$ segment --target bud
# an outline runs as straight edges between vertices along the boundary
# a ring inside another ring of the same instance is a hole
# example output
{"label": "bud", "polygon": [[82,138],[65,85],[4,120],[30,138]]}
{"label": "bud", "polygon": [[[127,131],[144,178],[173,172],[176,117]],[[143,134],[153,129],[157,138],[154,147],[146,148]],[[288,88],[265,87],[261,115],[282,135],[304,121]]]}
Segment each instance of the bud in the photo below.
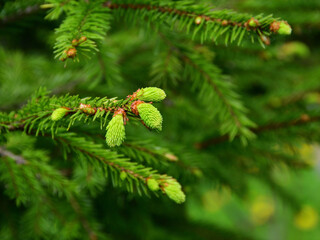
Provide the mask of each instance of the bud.
{"label": "bud", "polygon": [[55,110],[54,110],[51,116],[51,120],[54,121],[58,121],[64,117],[67,113],[68,111],[68,109],[64,108],[59,108]]}
{"label": "bud", "polygon": [[261,40],[264,44],[269,45],[270,45],[270,38],[262,34],[261,33],[260,38]]}
{"label": "bud", "polygon": [[277,33],[280,27],[280,22],[276,21],[275,21],[271,23],[270,26],[270,31],[275,32],[273,33]]}
{"label": "bud", "polygon": [[127,173],[125,171],[121,171],[120,176],[120,178],[122,181],[126,179],[127,177]]}
{"label": "bud", "polygon": [[201,22],[202,20],[202,17],[198,16],[195,18],[195,22],[198,26]]}
{"label": "bud", "polygon": [[77,46],[78,44],[78,40],[77,39],[73,39],[72,42],[72,46]]}
{"label": "bud", "polygon": [[166,95],[164,91],[162,89],[155,87],[146,87],[148,88],[143,88],[137,92],[137,99],[144,101],[160,102],[161,101],[164,99],[165,99]]}
{"label": "bud", "polygon": [[116,114],[118,115],[114,115],[112,119],[109,123],[107,127],[106,140],[107,144],[111,147],[120,146],[124,140],[125,138],[125,130],[123,116],[122,114]]}
{"label": "bud", "polygon": [[310,120],[310,116],[307,114],[302,114],[300,118],[303,122],[311,121]]}
{"label": "bud", "polygon": [[178,161],[178,157],[171,153],[166,153],[164,156],[170,161]]}
{"label": "bud", "polygon": [[150,178],[148,179],[147,180],[147,184],[148,188],[152,191],[158,191],[159,189],[159,182],[158,184],[157,180]]}
{"label": "bud", "polygon": [[277,33],[283,35],[290,35],[292,31],[291,27],[288,23],[284,21],[279,21],[281,22],[274,21],[270,26],[270,30],[275,33]]}
{"label": "bud", "polygon": [[259,25],[259,24],[258,20],[257,20],[253,18],[252,18],[248,21],[248,25],[251,27],[258,27]]}
{"label": "bud", "polygon": [[92,115],[96,113],[96,112],[95,108],[92,108],[90,104],[86,104],[80,103],[79,109],[83,111],[85,113]]}
{"label": "bud", "polygon": [[278,33],[282,35],[290,35],[292,31],[291,26],[286,22],[282,21],[279,26],[279,28]]}
{"label": "bud", "polygon": [[77,52],[78,51],[74,48],[71,48],[67,50],[67,57],[72,58],[74,58],[76,56]]}
{"label": "bud", "polygon": [[227,20],[222,20],[221,25],[223,26],[227,26],[229,23],[229,21]]}
{"label": "bud", "polygon": [[81,36],[83,37],[80,37],[79,41],[78,39],[79,43],[82,43],[86,41],[87,39],[87,37],[85,36]]}
{"label": "bud", "polygon": [[164,187],[164,191],[167,195],[168,197],[174,201],[179,204],[183,203],[185,200],[185,195],[181,189],[181,185],[175,180],[170,180],[166,182],[169,183],[167,184],[169,185]]}
{"label": "bud", "polygon": [[160,113],[152,104],[146,103],[140,103],[137,107],[138,112],[142,120],[144,121],[145,125],[151,129],[154,129],[160,131],[162,130],[162,121],[163,121],[162,117]]}

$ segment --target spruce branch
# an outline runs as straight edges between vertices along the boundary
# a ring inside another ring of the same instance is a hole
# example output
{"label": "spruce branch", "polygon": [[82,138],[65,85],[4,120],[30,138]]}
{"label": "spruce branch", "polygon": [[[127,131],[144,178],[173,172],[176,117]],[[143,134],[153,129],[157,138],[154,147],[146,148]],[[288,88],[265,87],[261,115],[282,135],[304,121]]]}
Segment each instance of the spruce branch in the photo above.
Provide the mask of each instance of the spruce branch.
{"label": "spruce branch", "polygon": [[75,185],[64,177],[60,172],[50,165],[48,163],[48,157],[44,151],[34,149],[34,140],[29,136],[23,136],[18,140],[16,135],[7,134],[7,138],[11,141],[18,142],[21,144],[16,151],[19,149],[19,155],[7,150],[8,146],[0,147],[1,154],[0,155],[1,159],[0,164],[0,181],[4,182],[7,186],[6,192],[8,196],[15,199],[18,204],[25,204],[49,194],[69,197],[76,192]]}
{"label": "spruce branch", "polygon": [[[263,47],[270,44],[269,36],[273,33],[288,34],[291,27],[284,21],[280,21],[276,18],[272,18],[272,15],[266,16],[259,15],[254,17],[248,14],[240,14],[235,12],[224,10],[214,10],[211,6],[188,1],[167,2],[163,3],[160,1],[150,1],[150,4],[143,1],[129,2],[124,0],[122,1],[108,1],[104,3],[104,6],[111,9],[116,18],[126,12],[126,19],[130,20],[140,16],[145,20],[158,24],[163,23],[168,23],[174,28],[175,23],[179,23],[177,29],[181,30],[183,29],[192,36],[193,40],[197,35],[201,41],[210,40],[216,41],[223,35],[225,44],[231,43],[237,41],[239,46],[246,34],[250,37],[253,43],[256,38]],[[280,28],[273,28],[276,24]]]}
{"label": "spruce branch", "polygon": [[21,156],[15,154],[9,151],[4,147],[1,147],[0,145],[0,156],[7,157],[8,157],[15,160],[16,164],[27,164],[27,160],[26,160]]}
{"label": "spruce branch", "polygon": [[[103,39],[109,29],[109,24],[111,17],[109,13],[109,9],[102,7],[103,1],[100,0],[96,1],[88,1],[90,2],[82,1],[77,2],[72,0],[69,4],[71,6],[67,12],[67,17],[56,31],[58,35],[54,53],[57,54],[54,56],[62,61],[64,61],[69,58],[78,60],[79,53],[85,56],[87,51],[98,51],[97,43]],[[56,7],[61,7],[61,4]]]}
{"label": "spruce branch", "polygon": [[[272,123],[256,127],[255,128],[251,128],[251,131],[256,134],[264,133],[265,132],[288,128],[302,125],[314,122],[319,122],[320,120],[320,116],[310,116],[306,114],[302,114],[299,118],[283,122],[276,123]],[[208,148],[212,145],[218,144],[224,142],[228,140],[228,135],[225,135],[217,137],[201,142],[202,143],[196,143],[195,146],[198,149],[204,149]]]}
{"label": "spruce branch", "polygon": [[[60,239],[88,239],[92,240],[102,233],[97,228],[96,224],[92,219],[92,215],[91,203],[88,198],[84,199],[84,194],[77,194],[76,196],[72,196],[69,200],[61,199],[57,200],[48,196],[44,196],[32,202],[25,213],[23,215],[21,221],[23,225],[24,238],[33,239],[41,237],[45,238],[49,236]],[[51,227],[55,225],[55,229]]]}
{"label": "spruce branch", "polygon": [[[170,38],[170,34],[159,32],[160,36],[180,60],[182,65],[184,64],[185,69],[182,76],[193,81],[193,86],[200,98],[205,104],[206,108],[210,111],[211,116],[218,116],[219,123],[221,124],[220,131],[224,134],[228,134],[231,141],[235,136],[240,135],[241,140],[245,145],[248,139],[252,139],[255,135],[250,131],[249,127],[253,127],[255,124],[246,116],[247,110],[243,105],[238,95],[234,90],[234,86],[226,77],[222,75],[221,70],[216,66],[192,45],[182,44],[176,39]],[[211,52],[207,50],[210,54]]]}
{"label": "spruce branch", "polygon": [[97,238],[97,234],[92,228],[89,222],[84,215],[82,211],[81,207],[79,203],[75,197],[71,197],[69,201],[70,203],[70,204],[77,215],[83,227],[88,234],[89,239],[92,240],[96,240]]}
{"label": "spruce branch", "polygon": [[159,146],[155,146],[147,143],[148,142],[142,141],[131,141],[124,143],[119,149],[120,152],[138,161],[145,162],[156,166],[160,164],[163,165],[167,166],[169,161],[170,162],[174,162],[178,161],[178,157],[176,156],[167,149]]}
{"label": "spruce branch", "polygon": [[[233,108],[228,101],[224,95],[218,87],[214,82],[212,78],[209,74],[208,72],[207,72],[198,65],[197,64],[197,63],[187,56],[183,56],[183,60],[188,64],[190,65],[195,69],[200,72],[200,73],[204,78],[209,85],[213,88],[217,95],[226,106],[229,112],[231,117],[238,128],[241,128],[242,126]],[[220,70],[215,69],[216,72]]]}
{"label": "spruce branch", "polygon": [[[185,29],[193,38],[198,37],[201,41],[212,40],[216,43],[223,35],[225,44],[231,43],[237,41],[239,46],[246,34],[250,37],[253,43],[256,38],[263,47],[270,44],[269,36],[273,33],[286,34],[291,34],[291,28],[288,23],[269,16],[264,17],[260,15],[253,17],[248,14],[239,14],[234,12],[223,10],[212,10],[211,6],[200,4],[192,4],[188,1],[184,2],[151,2],[147,5],[145,1],[130,3],[126,1],[119,1],[115,2],[98,0],[99,1],[83,1],[79,2],[73,1],[66,3],[70,6],[66,9],[67,17],[56,31],[59,36],[55,45],[55,57],[63,61],[70,58],[78,61],[79,53],[86,56],[86,52],[91,51],[100,51],[97,47],[97,42],[101,41],[109,29],[109,24],[111,17],[110,10],[114,16],[122,19],[123,10],[125,11],[127,21],[139,17],[158,25],[168,23],[172,26],[178,23],[177,29],[181,30]],[[51,4],[53,8],[48,16],[54,16],[53,19],[60,15],[65,4],[59,2]]]}
{"label": "spruce branch", "polygon": [[[71,126],[80,121],[86,122],[90,121],[100,120],[100,128],[104,127],[108,124],[107,129],[107,143],[112,147],[120,145],[124,139],[124,126],[129,119],[141,119],[143,124],[152,129],[161,130],[162,126],[162,117],[159,111],[150,103],[142,103],[141,99],[157,101],[164,99],[165,95],[162,89],[154,88],[142,88],[133,94],[128,95],[126,99],[117,100],[116,98],[87,98],[81,99],[77,96],[70,96],[68,95],[60,97],[55,96],[51,97],[47,96],[47,92],[40,89],[38,93],[20,110],[16,112],[6,113],[0,113],[0,131],[6,132],[20,130],[30,133],[34,130],[36,136],[41,133],[44,135],[47,131],[51,131],[53,137],[58,130],[63,127],[69,130]],[[114,125],[114,120],[118,119],[117,114],[121,112],[120,122]],[[109,113],[113,113],[113,119],[108,123]],[[141,105],[147,105],[147,109],[139,108],[138,103]],[[121,135],[119,130],[121,127]],[[111,127],[112,124],[116,127]]]}
{"label": "spruce branch", "polygon": [[[96,144],[81,137],[79,137],[73,133],[65,133],[63,134],[58,134],[54,140],[57,141],[64,147],[64,151],[67,152],[71,150],[77,154],[80,158],[83,157],[91,163],[93,167],[99,169],[101,168],[105,170],[105,174],[110,177],[114,186],[125,186],[128,192],[132,192],[136,191],[141,195],[144,193],[149,196],[149,192],[147,187],[148,180],[153,179],[159,185],[159,189],[156,191],[149,189],[157,195],[160,190],[170,198],[178,203],[183,203],[184,195],[179,184],[176,179],[166,175],[161,175],[157,173],[157,171],[131,161],[127,158],[125,158],[116,153],[106,149],[100,144]],[[168,193],[169,189],[171,193]]]}
{"label": "spruce branch", "polygon": [[[16,178],[15,173],[9,160],[5,158],[3,158],[2,161],[5,165],[6,169],[2,171],[5,171],[10,174],[6,176],[7,175],[1,174],[0,176],[1,176],[0,180],[10,182],[11,186],[12,184],[13,194],[11,192],[11,196],[17,199],[18,203],[19,204],[21,200],[21,196],[23,195],[23,191],[20,187],[21,182],[19,183],[18,184],[18,179]],[[2,170],[1,167],[2,167],[0,162],[0,171]]]}
{"label": "spruce branch", "polygon": [[[225,44],[237,41],[239,46],[245,35],[248,35],[253,42],[255,38],[260,42],[262,46],[270,44],[269,36],[273,33],[286,34],[291,34],[291,28],[288,23],[269,16],[264,17],[260,15],[253,17],[248,14],[239,14],[231,11],[221,10],[212,10],[211,6],[200,4],[190,4],[189,1],[159,3],[151,2],[147,5],[144,1],[132,3],[127,3],[127,1],[116,1],[118,2],[100,0],[96,1],[66,1],[54,0],[40,6],[44,9],[50,8],[47,18],[56,19],[60,16],[62,12],[66,12],[67,16],[64,21],[56,31],[58,35],[54,53],[56,58],[58,58],[62,61],[69,59],[79,60],[79,55],[87,56],[88,51],[98,52],[97,43],[102,40],[109,28],[111,18],[110,9],[113,15],[122,14],[125,10],[127,15],[132,14],[132,17],[142,17],[155,23],[170,23],[173,27],[175,22],[178,22],[178,29],[185,29],[191,35],[193,39],[199,35],[201,42],[208,40],[214,40],[215,43],[223,35]],[[25,14],[29,14],[39,10],[39,6],[35,5],[24,10]],[[11,18],[5,18],[1,21],[6,22]],[[127,19],[131,19],[128,15]]]}
{"label": "spruce branch", "polygon": [[[143,165],[150,166],[154,168],[163,170],[165,171],[168,167],[173,168],[182,169],[185,174],[196,176],[199,172],[199,165],[204,161],[200,161],[196,163],[194,161],[196,156],[200,156],[198,152],[193,150],[194,156],[190,157],[190,151],[186,155],[189,157],[182,157],[181,159],[173,153],[167,148],[152,144],[147,140],[130,140],[125,142],[116,150],[134,161],[143,163]],[[85,136],[95,141],[99,140],[99,143],[103,143],[104,136],[95,134],[91,135],[85,134]],[[187,149],[184,149],[185,146],[180,146],[186,153]],[[189,161],[185,162],[185,158],[190,158]],[[208,156],[203,158],[208,159]]]}
{"label": "spruce branch", "polygon": [[[1,14],[2,12],[0,12],[0,28],[5,26],[5,25],[10,23],[13,22],[20,20],[25,17],[29,15],[31,15],[40,11],[40,9],[39,5],[35,5],[33,6],[29,6],[21,10],[20,10],[14,14],[1,16],[3,14]],[[5,10],[5,9],[6,8],[2,9]],[[2,11],[4,12],[6,11]]]}

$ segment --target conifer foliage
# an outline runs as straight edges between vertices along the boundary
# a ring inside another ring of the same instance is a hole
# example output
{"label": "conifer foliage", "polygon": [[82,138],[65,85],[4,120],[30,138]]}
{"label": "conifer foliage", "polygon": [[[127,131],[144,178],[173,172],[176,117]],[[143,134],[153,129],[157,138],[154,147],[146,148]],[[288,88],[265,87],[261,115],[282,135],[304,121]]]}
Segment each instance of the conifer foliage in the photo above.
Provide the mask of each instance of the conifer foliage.
{"label": "conifer foliage", "polygon": [[[241,202],[250,192],[252,182],[256,181],[272,191],[279,201],[289,202],[294,212],[303,209],[304,200],[279,181],[279,169],[305,169],[311,166],[297,154],[303,144],[319,142],[319,67],[319,49],[313,52],[308,48],[315,43],[303,37],[311,35],[304,26],[320,33],[314,8],[319,5],[315,0],[304,4],[299,0],[294,0],[290,9],[280,1],[225,1],[237,10],[230,10],[223,4],[215,6],[208,0],[13,0],[0,5],[0,231],[0,239],[235,239],[256,239],[259,234],[246,233],[241,227],[232,229],[212,220],[203,209],[208,210],[224,201],[212,194],[212,189],[231,192]],[[295,9],[302,7],[313,17],[297,19]],[[266,200],[263,206],[272,214],[273,209]],[[238,211],[236,219],[245,218]],[[267,214],[253,219],[267,219]],[[298,218],[297,223],[305,222]]]}

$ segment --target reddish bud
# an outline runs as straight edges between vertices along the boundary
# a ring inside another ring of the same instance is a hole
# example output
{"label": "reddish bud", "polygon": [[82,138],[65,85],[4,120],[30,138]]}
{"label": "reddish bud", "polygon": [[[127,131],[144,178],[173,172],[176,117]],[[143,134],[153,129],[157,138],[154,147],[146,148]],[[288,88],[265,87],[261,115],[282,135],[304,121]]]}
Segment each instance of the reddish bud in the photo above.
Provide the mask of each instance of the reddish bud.
{"label": "reddish bud", "polygon": [[79,43],[82,43],[86,41],[87,39],[87,37],[86,36],[82,36],[79,40]]}
{"label": "reddish bud", "polygon": [[269,45],[270,45],[270,38],[264,35],[260,35],[260,38],[264,44]]}
{"label": "reddish bud", "polygon": [[77,39],[73,39],[72,41],[72,45],[75,46],[79,45],[78,44],[78,40]]}
{"label": "reddish bud", "polygon": [[254,18],[250,18],[252,19],[249,19],[247,23],[248,25],[249,26],[253,28],[254,28],[259,26],[259,21]]}
{"label": "reddish bud", "polygon": [[227,26],[229,24],[228,20],[223,20],[221,24],[223,25],[221,26]]}
{"label": "reddish bud", "polygon": [[72,58],[74,58],[76,56],[77,52],[78,51],[74,48],[71,48],[67,50],[67,57]]}
{"label": "reddish bud", "polygon": [[300,118],[301,118],[302,121],[306,122],[310,120],[310,119],[309,115],[306,114],[302,114]]}
{"label": "reddish bud", "polygon": [[275,32],[273,33],[277,33],[280,27],[280,22],[274,21],[274,22],[270,24],[270,31]]}
{"label": "reddish bud", "polygon": [[140,104],[144,103],[144,102],[140,100],[136,100],[138,101],[133,102],[131,106],[131,110],[135,115],[139,115],[139,113],[137,109],[137,106]]}
{"label": "reddish bud", "polygon": [[202,19],[202,17],[201,16],[197,16],[195,19],[195,23],[198,25],[201,23]]}

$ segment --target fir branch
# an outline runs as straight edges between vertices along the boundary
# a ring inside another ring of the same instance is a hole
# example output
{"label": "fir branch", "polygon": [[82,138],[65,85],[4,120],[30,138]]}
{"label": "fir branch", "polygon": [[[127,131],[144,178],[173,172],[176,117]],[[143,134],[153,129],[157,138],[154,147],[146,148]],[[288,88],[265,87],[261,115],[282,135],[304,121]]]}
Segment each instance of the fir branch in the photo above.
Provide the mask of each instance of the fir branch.
{"label": "fir branch", "polygon": [[81,207],[79,203],[75,197],[71,197],[69,201],[73,209],[77,215],[83,227],[88,234],[89,240],[95,240],[97,239],[97,235],[95,231],[94,231],[90,225],[89,221],[86,219],[82,211]]}
{"label": "fir branch", "polygon": [[[155,12],[172,14],[173,15],[175,14],[181,17],[189,17],[195,19],[199,18],[200,17],[202,21],[202,17],[204,22],[217,22],[221,23],[223,27],[230,26],[235,26],[248,28],[247,24],[230,20],[217,18],[204,15],[200,15],[195,12],[188,11],[184,10],[180,10],[178,9],[165,6],[134,3],[123,3],[121,4],[111,2],[113,1],[108,1],[104,3],[104,6],[109,8],[112,9],[123,9],[142,10],[155,11]],[[199,5],[201,9],[201,6],[204,10],[204,6]],[[179,6],[177,7],[181,7],[183,6]],[[199,24],[201,23],[197,23],[195,24]]]}
{"label": "fir branch", "polygon": [[[60,172],[50,165],[48,163],[49,158],[44,151],[34,149],[34,138],[25,135],[17,134],[7,134],[6,137],[8,140],[7,146],[0,147],[0,155],[1,159],[0,164],[0,180],[7,185],[6,192],[8,196],[15,199],[18,204],[22,203],[23,204],[30,203],[43,197],[50,195],[55,195],[64,196],[68,198],[73,195],[76,191],[75,185],[63,176]],[[15,154],[8,150],[13,145],[15,150],[19,155]],[[20,144],[17,146],[14,144]]]}
{"label": "fir branch", "polygon": [[37,134],[53,127],[57,129],[58,125],[55,127],[55,122],[51,121],[51,116],[55,109],[66,109],[66,114],[67,118],[64,124],[69,127],[75,123],[75,121],[81,121],[84,117],[86,122],[90,116],[93,122],[97,118],[101,120],[101,127],[106,125],[107,120],[110,113],[113,113],[119,109],[124,109],[129,112],[130,117],[135,118],[135,115],[131,113],[131,105],[134,100],[131,101],[129,98],[121,100],[116,100],[116,98],[109,99],[107,98],[94,98],[96,99],[87,98],[81,99],[77,96],[70,96],[68,95],[60,97],[37,96],[37,93],[28,104],[20,110],[16,112],[12,112],[8,114],[4,113],[0,113],[0,130],[8,131],[21,130],[23,129],[30,132],[33,128],[37,127]]}
{"label": "fir branch", "polygon": [[[181,198],[176,199],[170,195],[174,192],[178,192],[179,196],[184,195],[181,191],[181,186],[175,179],[167,175],[160,175],[157,171],[139,164],[130,161],[130,159],[122,157],[123,156],[106,149],[100,144],[96,144],[81,137],[79,137],[73,133],[67,133],[63,134],[58,134],[55,139],[63,146],[65,152],[71,150],[76,153],[80,157],[79,160],[83,158],[91,163],[93,167],[99,169],[103,168],[107,177],[109,174],[114,186],[125,186],[128,192],[132,192],[137,191],[141,196],[143,192],[148,196],[150,191],[156,194],[160,191],[168,195],[168,197],[179,203],[183,202]],[[149,182],[153,182],[153,187],[150,187]],[[154,187],[155,184],[158,187]]]}
{"label": "fir branch", "polygon": [[[128,164],[123,164],[120,162],[129,160],[130,159],[121,158],[121,156],[117,155],[113,152],[108,151],[101,146],[103,145],[95,145],[94,143],[85,141],[85,138],[75,138],[75,135],[70,134],[66,135],[59,134],[56,138],[61,143],[66,144],[73,148],[77,152],[89,157],[90,158],[98,160],[112,168],[116,169],[120,172],[123,171],[135,178],[136,178],[145,182],[147,178],[141,174],[137,171],[132,170],[126,166]],[[90,150],[86,150],[91,144]],[[82,142],[82,146],[78,144]]]}
{"label": "fir branch", "polygon": [[[32,202],[25,213],[23,215],[21,220],[23,227],[24,237],[28,239],[33,239],[41,237],[45,238],[49,236],[55,238],[67,239],[71,239],[79,235],[79,227],[75,228],[73,227],[75,224],[75,217],[72,213],[70,203],[63,201],[58,201],[47,196],[42,196],[39,198]],[[59,231],[52,231],[53,224],[57,228],[59,228]],[[61,204],[65,205],[63,209],[61,209]],[[49,230],[46,226],[50,226]]]}
{"label": "fir branch", "polygon": [[[255,125],[246,115],[247,110],[243,105],[238,95],[234,90],[234,86],[221,74],[221,70],[195,48],[185,44],[181,44],[177,39],[168,38],[166,33],[159,32],[161,37],[170,48],[185,65],[185,69],[181,78],[187,78],[192,79],[194,88],[202,101],[205,102],[206,109],[210,111],[211,116],[217,115],[220,123],[221,123],[220,130],[223,134],[228,134],[231,140],[239,134],[242,142],[246,144],[248,139],[252,139],[255,135],[248,128]],[[209,55],[211,52],[208,49]]]}
{"label": "fir branch", "polygon": [[178,85],[178,79],[179,81],[181,76],[180,73],[182,70],[182,64],[178,56],[176,56],[175,52],[176,51],[171,48],[169,48],[159,56],[157,55],[154,60],[151,66],[150,73],[151,79],[152,77],[151,83],[157,86],[163,86],[167,87],[168,84]]}
{"label": "fir branch", "polygon": [[[21,200],[21,196],[23,191],[18,184],[17,179],[16,179],[14,171],[9,161],[5,158],[2,159],[6,167],[6,170],[9,174],[9,176],[3,176],[3,174],[2,174],[0,179],[3,181],[5,181],[10,182],[10,183],[13,187],[14,193],[14,197],[17,199],[18,203],[19,204]],[[0,164],[0,171],[2,170]]]}
{"label": "fir branch", "polygon": [[[25,8],[24,9],[19,11],[14,14],[6,16],[2,16],[0,19],[0,27],[4,27],[5,25],[10,23],[13,22],[20,20],[25,17],[29,15],[31,15],[40,11],[41,10],[38,4],[33,6],[29,6]],[[1,13],[0,11],[0,15],[1,17]]]}
{"label": "fir branch", "polygon": [[138,141],[131,141],[124,143],[119,149],[120,152],[129,157],[136,160],[141,162],[145,162],[148,164],[156,166],[161,165],[168,166],[169,161],[170,162],[174,162],[178,161],[178,158],[167,149],[159,146],[154,146],[146,142]]}
{"label": "fir branch", "polygon": [[7,194],[11,197],[16,199],[17,204],[23,203],[24,204],[42,196],[48,191],[49,194],[62,195],[69,197],[75,192],[75,186],[68,180],[63,177],[57,170],[47,163],[48,159],[44,152],[40,150],[33,150],[27,149],[22,152],[23,159],[27,159],[24,164],[17,162],[17,155],[10,153],[7,151],[2,151],[5,155],[2,159],[4,163],[0,162],[0,180],[4,182],[8,185]]}
{"label": "fir branch", "polygon": [[11,158],[15,160],[16,164],[27,164],[27,160],[26,160],[21,156],[15,154],[9,151],[4,147],[1,147],[0,145],[0,156],[7,157]]}
{"label": "fir branch", "polygon": [[[293,127],[303,125],[314,122],[319,122],[320,120],[320,116],[310,116],[306,114],[302,114],[300,118],[295,119],[284,122],[276,123],[272,123],[254,128],[249,129],[253,132],[253,133],[258,134],[266,132],[271,131]],[[216,137],[202,142],[200,143],[196,143],[195,146],[198,149],[204,149],[208,148],[212,145],[223,143],[229,139],[228,135],[224,135],[222,136]]]}
{"label": "fir branch", "polygon": [[[72,6],[67,13],[68,16],[56,31],[58,35],[54,53],[56,58],[60,58],[61,62],[69,58],[77,60],[79,53],[85,56],[87,51],[98,51],[97,42],[101,41],[109,29],[109,22],[111,18],[108,8],[102,8],[103,1],[99,0],[97,1],[92,1],[88,2],[84,1],[77,2],[73,1],[68,4]],[[62,7],[62,5],[58,5],[57,7]]]}
{"label": "fir branch", "polygon": [[[229,11],[212,11],[210,6],[200,4],[196,5],[190,5],[190,2],[166,2],[167,6],[161,3],[156,3],[144,4],[144,2],[126,3],[107,1],[98,0],[100,1],[84,1],[80,2],[72,1],[52,1],[55,3],[44,4],[42,8],[47,8],[47,5],[53,7],[48,15],[56,19],[61,13],[63,8],[68,5],[66,12],[68,16],[56,31],[59,36],[55,45],[55,57],[63,61],[69,58],[78,60],[79,53],[86,56],[86,51],[98,51],[96,43],[104,37],[109,28],[109,23],[110,19],[109,10],[127,10],[140,11],[142,17],[149,16],[153,22],[174,22],[180,19],[179,29],[186,28],[188,33],[192,27],[192,35],[193,39],[199,32],[201,41],[212,39],[216,42],[220,36],[224,35],[224,43],[238,41],[238,45],[240,45],[244,36],[250,35],[253,42],[255,37],[262,45],[269,44],[268,35],[278,31],[274,29],[272,24],[279,21],[271,16],[264,17],[261,15],[254,17],[247,14],[239,14]],[[39,10],[39,6],[35,5],[24,10],[28,14]],[[6,22],[9,20],[5,18],[1,21]],[[134,16],[139,16],[135,12]],[[185,10],[190,8],[194,10]],[[254,22],[254,24],[249,23]]]}
{"label": "fir branch", "polygon": [[127,20],[134,21],[136,17],[140,16],[145,20],[158,24],[163,23],[168,23],[174,28],[175,23],[178,22],[178,29],[181,30],[183,29],[192,36],[193,40],[198,34],[201,41],[212,40],[217,43],[219,37],[224,36],[223,42],[226,44],[238,41],[238,45],[240,45],[245,35],[250,36],[253,43],[255,38],[259,41],[262,46],[270,44],[269,35],[278,31],[279,30],[273,30],[272,24],[275,22],[279,24],[278,19],[267,16],[258,15],[253,17],[248,14],[239,14],[231,11],[221,10],[212,10],[212,7],[204,4],[194,2],[186,1],[167,2],[155,1],[148,3],[144,1],[137,1],[133,3],[125,0],[121,1],[108,1],[104,3],[105,7],[112,9],[114,15],[118,14],[119,18],[125,12]]}
{"label": "fir branch", "polygon": [[110,86],[114,86],[117,83],[125,81],[122,76],[118,57],[112,49],[112,47],[103,43],[98,45],[100,50],[96,55],[87,65],[86,63],[85,71],[89,76],[90,83],[88,87],[90,89],[92,89],[98,85],[102,83],[106,83]]}
{"label": "fir branch", "polygon": [[46,91],[40,90],[31,100],[27,105],[17,112],[12,112],[8,114],[0,114],[0,130],[8,131],[23,130],[30,133],[35,129],[35,135],[44,134],[50,129],[53,138],[57,131],[63,127],[68,131],[70,127],[84,118],[85,123],[90,120],[94,121],[100,119],[100,128],[105,127],[107,123],[110,113],[114,113],[111,120],[106,127],[106,142],[111,147],[120,146],[125,138],[125,126],[130,117],[132,119],[136,118],[141,119],[142,124],[151,130],[162,131],[162,117],[159,111],[153,106],[151,101],[158,102],[163,100],[166,96],[165,92],[161,89],[154,87],[145,88],[139,89],[131,95],[128,95],[126,99],[120,100],[96,97],[95,99],[87,98],[81,99],[77,96],[50,97],[46,96]]}
{"label": "fir branch", "polygon": [[218,96],[226,106],[230,114],[238,128],[241,128],[242,126],[233,108],[228,101],[224,95],[218,87],[212,80],[211,76],[195,62],[191,60],[188,56],[183,56],[183,59],[186,63],[191,65],[195,69],[200,72],[201,76],[202,75],[209,85],[211,85],[214,90]]}
{"label": "fir branch", "polygon": [[[103,98],[96,98],[92,100],[89,98],[81,99],[77,96],[67,96],[58,98],[54,97],[43,96],[39,98],[35,97],[22,109],[16,113],[4,114],[0,115],[0,130],[8,131],[21,130],[30,133],[36,128],[36,136],[41,132],[43,136],[50,128],[52,136],[52,138],[62,125],[68,129],[77,121],[81,121],[83,117],[86,123],[90,117],[92,121],[99,119],[101,128],[107,124],[109,113],[114,112],[112,120],[108,123],[106,138],[108,145],[112,147],[121,145],[125,137],[124,126],[128,120],[127,114],[134,118],[140,115],[143,124],[149,127],[156,122],[157,129],[161,130],[162,126],[162,117],[158,110],[150,103],[145,103],[139,99],[143,99],[144,95],[151,97],[149,100],[159,101],[165,97],[164,91],[157,88],[144,88],[127,97],[125,100],[119,100]],[[153,110],[152,113],[138,107],[142,105]],[[118,128],[121,128],[121,136],[119,135]],[[110,128],[110,126],[116,126],[116,128]],[[56,109],[52,109],[52,106],[57,107]],[[157,96],[158,92],[162,95]],[[151,93],[150,96],[145,94]],[[157,97],[162,98],[157,100]],[[116,123],[118,120],[121,122]],[[148,115],[142,115],[143,113]]]}

